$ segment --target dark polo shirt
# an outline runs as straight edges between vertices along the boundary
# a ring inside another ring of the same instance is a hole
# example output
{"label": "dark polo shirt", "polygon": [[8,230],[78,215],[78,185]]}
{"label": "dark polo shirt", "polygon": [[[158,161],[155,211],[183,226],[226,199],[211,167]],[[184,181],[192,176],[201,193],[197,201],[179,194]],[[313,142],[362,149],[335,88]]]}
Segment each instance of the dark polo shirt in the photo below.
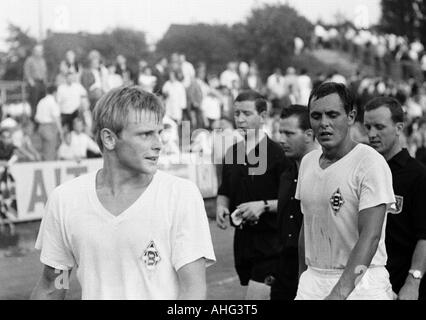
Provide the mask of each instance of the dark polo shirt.
{"label": "dark polo shirt", "polygon": [[[406,149],[404,149],[388,161],[393,177],[393,187],[397,202],[397,214],[388,214],[387,219],[386,236],[385,240],[388,257],[387,268],[390,274],[390,278],[394,292],[398,293],[404,283],[411,265],[413,254],[418,240],[426,239],[426,168],[416,160],[411,157]],[[424,297],[426,290],[425,276],[421,285],[421,295]]]}
{"label": "dark polo shirt", "polygon": [[296,164],[293,160],[291,163],[281,175],[280,180],[280,185],[278,199],[278,224],[280,228],[281,249],[275,276],[276,279],[272,286],[271,295],[271,300],[292,300],[296,297],[298,282],[298,238],[303,220],[303,216],[301,212],[300,201],[295,199],[295,195],[298,178],[298,169]]}
{"label": "dark polo shirt", "polygon": [[[279,144],[266,137],[266,154],[259,154],[262,149],[257,145],[253,151],[266,165],[266,171],[262,174],[250,174],[248,169],[258,167],[259,163],[250,163],[253,158],[241,156],[245,154],[245,143],[241,142],[233,145],[228,151],[223,165],[222,182],[217,194],[227,196],[230,201],[229,209],[231,214],[237,206],[243,203],[255,201],[278,199],[278,192],[281,174],[287,165],[288,161],[282,148]],[[261,215],[258,224],[244,223],[241,228],[236,228],[234,239],[234,255],[236,268],[240,278],[241,284],[245,285],[249,279],[260,282],[264,281],[265,277],[273,273],[273,269],[279,256],[280,246],[278,216],[276,212],[268,212]],[[252,268],[258,269],[255,276],[252,272]],[[233,159],[233,164],[225,160]],[[263,265],[257,268],[256,265]]]}

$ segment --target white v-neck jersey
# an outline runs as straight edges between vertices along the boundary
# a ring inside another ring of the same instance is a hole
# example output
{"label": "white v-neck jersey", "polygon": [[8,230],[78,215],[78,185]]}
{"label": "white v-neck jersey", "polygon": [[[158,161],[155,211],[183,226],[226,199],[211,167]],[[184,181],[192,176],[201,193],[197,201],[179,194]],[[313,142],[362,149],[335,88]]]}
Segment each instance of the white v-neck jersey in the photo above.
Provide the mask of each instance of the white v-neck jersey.
{"label": "white v-neck jersey", "polygon": [[43,264],[62,270],[77,269],[77,278],[82,286],[82,299],[176,299],[178,295],[178,283],[177,272],[182,266],[205,257],[207,266],[215,262],[215,257],[207,217],[202,197],[197,187],[190,181],[157,171],[152,181],[140,197],[127,209],[118,216],[113,215],[103,207],[96,194],[96,172],[79,177],[56,188],[49,197],[36,242],[36,248],[41,250],[40,260]]}
{"label": "white v-neck jersey", "polygon": [[[383,156],[369,146],[363,144],[359,144],[342,158],[325,169],[320,168],[319,162],[323,150],[313,150],[302,159],[296,191],[296,198],[301,200],[301,209],[304,216],[305,258],[307,265],[321,269],[344,269],[351,253],[359,238],[358,227],[358,216],[360,211],[383,204],[389,206],[395,202],[392,184],[392,175],[390,169]],[[371,266],[385,266],[387,259],[384,239],[385,235],[386,217],[377,251],[371,262]]]}

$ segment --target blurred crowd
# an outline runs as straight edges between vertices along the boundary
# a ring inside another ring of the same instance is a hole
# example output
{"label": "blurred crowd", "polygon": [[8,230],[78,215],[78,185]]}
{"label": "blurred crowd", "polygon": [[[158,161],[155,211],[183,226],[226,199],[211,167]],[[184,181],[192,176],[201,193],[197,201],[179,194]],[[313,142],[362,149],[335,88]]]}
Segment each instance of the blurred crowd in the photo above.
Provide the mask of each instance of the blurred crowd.
{"label": "blurred crowd", "polygon": [[[423,78],[416,77],[412,70],[417,69],[411,65],[404,65],[401,77],[394,78],[387,72],[390,61],[406,61],[426,65],[426,56],[423,46],[418,40],[409,43],[407,39],[388,34],[384,35],[365,30],[327,28],[317,25],[314,32],[313,45],[318,48],[328,48],[347,51],[363,65],[372,66],[367,73],[364,68],[350,76],[344,76],[335,70],[328,70],[314,75],[308,70],[288,67],[285,71],[278,67],[267,77],[261,78],[257,64],[253,61],[230,61],[221,73],[211,72],[205,63],[192,64],[183,53],[174,53],[151,64],[142,58],[138,63],[138,71],[129,67],[125,56],[119,54],[114,61],[106,61],[98,51],[92,50],[87,57],[79,57],[71,50],[67,51],[58,68],[54,83],[47,83],[47,68],[42,45],[36,45],[24,65],[24,75],[28,88],[28,108],[17,114],[6,106],[2,106],[2,120],[0,126],[0,160],[8,164],[18,161],[40,161],[77,160],[100,156],[100,150],[93,139],[91,110],[102,95],[113,88],[132,84],[141,86],[144,90],[155,93],[163,99],[166,111],[163,134],[163,154],[177,154],[181,152],[200,152],[220,158],[224,151],[215,140],[218,134],[222,139],[228,137],[229,145],[242,137],[234,130],[233,111],[233,101],[241,90],[253,89],[263,94],[269,101],[268,121],[265,130],[275,140],[279,139],[278,124],[281,111],[292,104],[307,105],[312,88],[326,81],[345,83],[357,97],[358,121],[353,130],[353,138],[364,143],[367,139],[362,124],[362,107],[371,97],[383,95],[395,97],[403,104],[408,122],[405,134],[405,143],[411,154],[425,162],[426,148],[426,87]],[[190,144],[182,145],[182,127],[184,122],[189,123],[192,134]],[[295,40],[295,54],[300,54],[304,47],[299,38]],[[84,66],[79,59],[87,61]]]}

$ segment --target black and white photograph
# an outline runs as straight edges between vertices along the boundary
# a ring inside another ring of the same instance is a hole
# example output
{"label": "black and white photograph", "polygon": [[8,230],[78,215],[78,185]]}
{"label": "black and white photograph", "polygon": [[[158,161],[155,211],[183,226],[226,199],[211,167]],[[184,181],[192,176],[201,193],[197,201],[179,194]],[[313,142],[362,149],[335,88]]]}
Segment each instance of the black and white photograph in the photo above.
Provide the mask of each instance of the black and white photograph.
{"label": "black and white photograph", "polygon": [[171,319],[237,316],[253,320],[294,300],[426,300],[426,139],[426,0],[1,0],[0,5],[0,300],[119,300],[164,301],[158,313]]}

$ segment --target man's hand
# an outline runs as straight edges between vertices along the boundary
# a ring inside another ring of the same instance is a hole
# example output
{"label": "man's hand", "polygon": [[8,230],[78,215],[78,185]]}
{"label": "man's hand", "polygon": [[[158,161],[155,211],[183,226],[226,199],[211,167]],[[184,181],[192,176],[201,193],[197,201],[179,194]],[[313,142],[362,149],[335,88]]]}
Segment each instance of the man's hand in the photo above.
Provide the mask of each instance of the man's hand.
{"label": "man's hand", "polygon": [[404,286],[400,289],[397,300],[418,300],[419,295],[419,291],[420,281],[421,280],[415,279],[410,275],[409,275],[406,280]]}
{"label": "man's hand", "polygon": [[226,229],[227,228],[226,221],[226,215],[230,215],[229,209],[226,207],[220,205],[217,207],[216,214],[216,220],[218,227],[222,229]]}
{"label": "man's hand", "polygon": [[243,219],[247,221],[258,221],[261,215],[264,211],[265,209],[265,205],[263,201],[253,201],[255,202],[250,202],[241,204],[237,207],[241,212]]}

